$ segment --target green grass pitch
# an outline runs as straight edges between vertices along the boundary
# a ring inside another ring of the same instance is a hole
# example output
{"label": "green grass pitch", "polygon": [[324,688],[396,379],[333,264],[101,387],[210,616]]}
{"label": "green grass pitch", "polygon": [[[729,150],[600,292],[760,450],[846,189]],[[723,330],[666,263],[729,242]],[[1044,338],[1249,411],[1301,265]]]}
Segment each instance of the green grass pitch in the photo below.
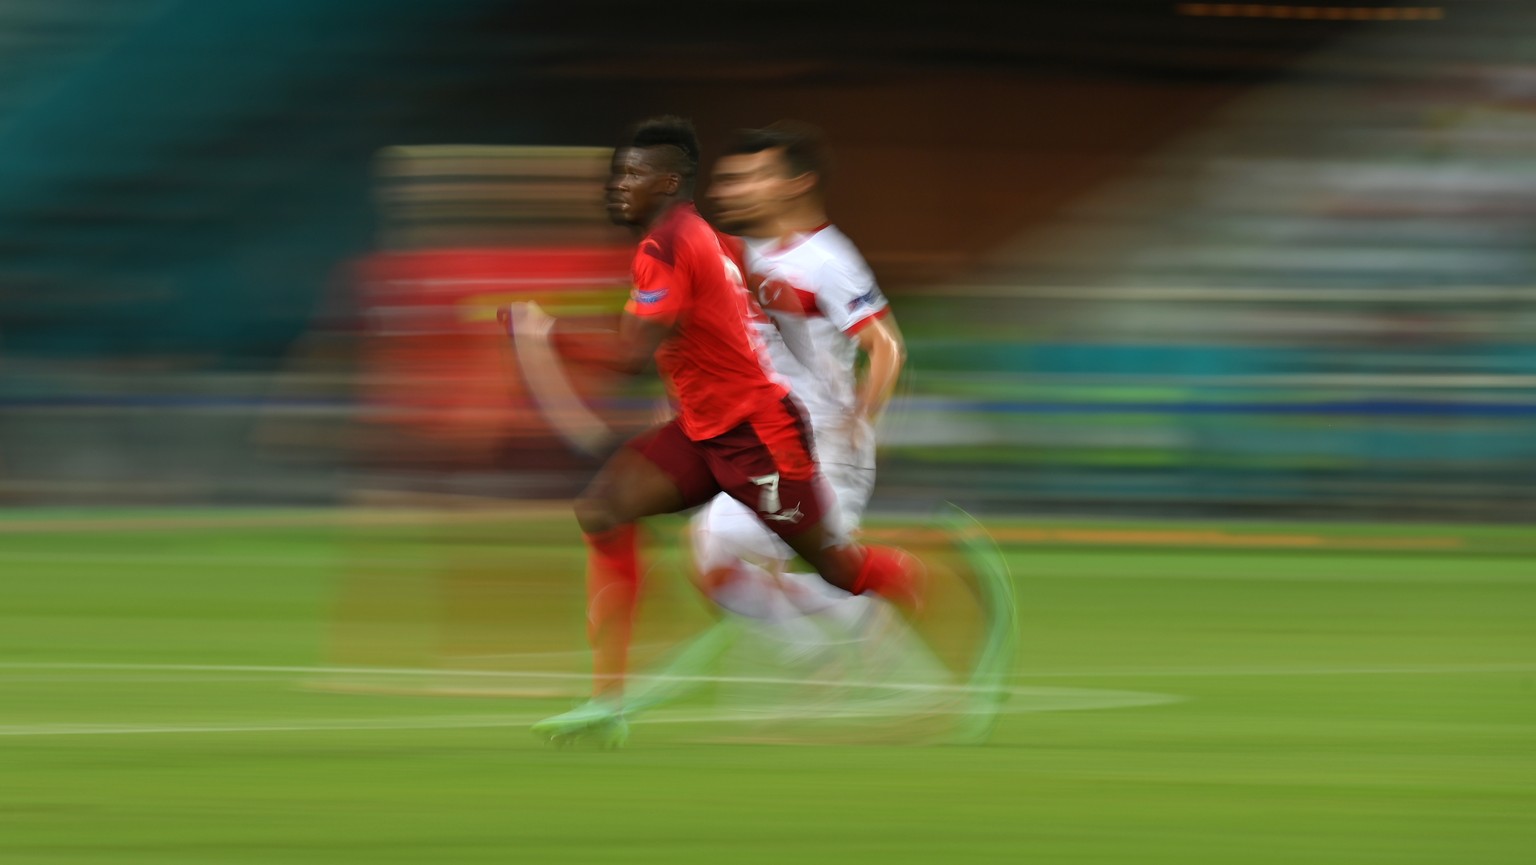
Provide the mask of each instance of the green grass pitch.
{"label": "green grass pitch", "polygon": [[[0,862],[20,865],[238,863],[1119,863],[1530,863],[1536,845],[1536,532],[1512,528],[996,523],[1018,583],[1024,632],[1012,711],[987,747],[837,742],[789,745],[743,740],[730,720],[637,724],[627,750],[547,749],[527,734],[528,720],[566,707],[581,664],[580,548],[569,518],[339,524],[331,513],[21,513],[0,518]],[[658,647],[698,629],[706,619],[675,567],[674,522],[663,524],[640,643]],[[473,692],[509,669],[536,672],[519,696]],[[426,673],[433,666],[479,666],[471,676]],[[370,678],[353,668],[372,665],[398,671]]]}

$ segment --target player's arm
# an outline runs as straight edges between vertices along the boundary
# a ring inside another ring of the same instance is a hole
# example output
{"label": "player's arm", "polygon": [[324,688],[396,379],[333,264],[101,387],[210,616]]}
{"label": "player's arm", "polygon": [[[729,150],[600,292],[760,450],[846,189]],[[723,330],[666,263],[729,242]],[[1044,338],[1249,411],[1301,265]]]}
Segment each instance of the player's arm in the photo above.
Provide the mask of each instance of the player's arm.
{"label": "player's arm", "polygon": [[644,370],[660,344],[671,334],[675,327],[626,313],[621,315],[615,327],[574,326],[569,322],[548,315],[533,300],[513,304],[499,312],[498,316],[511,335],[524,340],[537,340],[547,343],[551,350],[564,361],[590,364],[628,374],[638,374]]}
{"label": "player's arm", "polygon": [[675,332],[689,300],[687,281],[678,276],[673,265],[675,251],[663,252],[656,241],[648,240],[643,242],[635,260],[633,289],[620,321],[613,368],[633,375],[645,369],[662,343]]}
{"label": "player's arm", "polygon": [[855,335],[858,347],[868,357],[868,367],[859,385],[855,411],[861,419],[874,423],[891,398],[906,362],[906,351],[904,341],[894,318],[888,311],[883,315],[868,319]]}
{"label": "player's arm", "polygon": [[[610,445],[614,433],[605,422],[588,407],[572,383],[561,359],[575,357],[627,373],[637,373],[645,368],[655,350],[671,331],[673,326],[627,313],[621,317],[618,329],[566,331],[564,337],[584,336],[584,340],[557,340],[559,321],[545,313],[533,300],[513,304],[498,311],[498,317],[513,339],[512,343],[529,397],[556,432],[577,450],[597,456]],[[581,347],[579,351],[571,352],[572,345]]]}
{"label": "player's arm", "polygon": [[857,343],[858,348],[868,358],[868,368],[856,387],[856,419],[873,424],[890,400],[906,362],[906,349],[900,330],[883,295],[865,268],[852,268],[845,264],[831,263],[818,271],[817,305],[824,316]]}
{"label": "player's arm", "polygon": [[604,330],[600,339],[592,340],[593,330],[569,331],[553,319],[540,322],[544,334],[562,357],[579,360],[631,375],[638,374],[646,369],[659,346],[676,330],[679,315],[685,301],[685,295],[671,268],[652,256],[643,254],[636,259],[635,284],[616,330]]}
{"label": "player's arm", "polygon": [[623,373],[634,375],[644,371],[660,346],[676,329],[675,324],[648,317],[639,316],[626,311],[621,317],[611,367]]}

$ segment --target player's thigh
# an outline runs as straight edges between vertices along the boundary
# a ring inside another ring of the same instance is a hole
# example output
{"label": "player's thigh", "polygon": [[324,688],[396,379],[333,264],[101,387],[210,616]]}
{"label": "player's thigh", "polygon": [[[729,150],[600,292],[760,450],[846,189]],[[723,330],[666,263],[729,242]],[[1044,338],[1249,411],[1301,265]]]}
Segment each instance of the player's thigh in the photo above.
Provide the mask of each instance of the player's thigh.
{"label": "player's thigh", "polygon": [[652,515],[677,512],[702,503],[719,491],[698,445],[688,439],[674,420],[637,436],[613,453],[577,501],[576,512],[584,532],[599,532]]}
{"label": "player's thigh", "polygon": [[779,570],[795,554],[778,536],[767,528],[759,517],[743,503],[724,493],[713,498],[691,519],[690,534],[696,563],[701,573],[730,566],[739,561],[757,565],[771,571]]}
{"label": "player's thigh", "polygon": [[786,399],[764,407],[740,424],[724,433],[701,443],[710,470],[719,489],[743,504],[778,535],[793,531],[820,519],[830,495],[820,478],[812,452],[808,429],[795,403]]}
{"label": "player's thigh", "polygon": [[862,559],[857,545],[851,542],[843,532],[830,524],[835,521],[824,517],[791,533],[781,532],[780,537],[794,552],[808,563],[828,583],[842,590],[851,592],[858,582],[859,570]]}
{"label": "player's thigh", "polygon": [[831,553],[832,549],[848,547],[847,537],[837,519],[830,489],[810,455],[810,443],[796,405],[785,401],[782,411],[766,411],[739,427],[706,443],[706,454],[716,481],[722,490],[752,511],[757,519],[811,565],[830,583],[847,590],[858,577],[844,555]]}

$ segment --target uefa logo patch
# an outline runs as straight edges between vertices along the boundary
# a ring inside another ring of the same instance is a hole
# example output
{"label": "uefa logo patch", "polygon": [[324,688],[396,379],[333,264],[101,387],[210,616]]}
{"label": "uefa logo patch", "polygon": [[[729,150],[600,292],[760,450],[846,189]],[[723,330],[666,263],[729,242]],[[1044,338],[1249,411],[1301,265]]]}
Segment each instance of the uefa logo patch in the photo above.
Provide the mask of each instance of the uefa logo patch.
{"label": "uefa logo patch", "polygon": [[848,304],[849,311],[854,311],[858,309],[862,306],[874,306],[882,297],[878,289],[871,289],[870,291],[851,300]]}

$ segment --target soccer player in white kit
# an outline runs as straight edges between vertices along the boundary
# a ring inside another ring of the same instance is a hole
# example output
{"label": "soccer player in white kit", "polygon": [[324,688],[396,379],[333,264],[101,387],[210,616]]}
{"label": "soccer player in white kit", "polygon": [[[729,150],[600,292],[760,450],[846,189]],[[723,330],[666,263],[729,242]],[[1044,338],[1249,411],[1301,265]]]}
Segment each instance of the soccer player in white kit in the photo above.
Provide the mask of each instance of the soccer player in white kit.
{"label": "soccer player in white kit", "polygon": [[[817,460],[834,494],[837,525],[844,534],[856,533],[875,483],[875,423],[890,398],[906,359],[901,335],[871,271],[853,243],[828,221],[822,191],[827,159],[818,134],[810,127],[784,122],[768,128],[743,132],[717,163],[708,194],[718,227],[742,235],[748,281],[768,319],[758,325],[773,363],[809,416]],[[852,609],[876,602],[847,595],[809,574],[784,573],[794,554],[742,503],[721,495],[704,507],[693,519],[691,530],[700,586],[723,609],[756,619],[783,621],[840,606]],[[861,379],[855,372],[860,352],[868,357],[868,369]]]}

